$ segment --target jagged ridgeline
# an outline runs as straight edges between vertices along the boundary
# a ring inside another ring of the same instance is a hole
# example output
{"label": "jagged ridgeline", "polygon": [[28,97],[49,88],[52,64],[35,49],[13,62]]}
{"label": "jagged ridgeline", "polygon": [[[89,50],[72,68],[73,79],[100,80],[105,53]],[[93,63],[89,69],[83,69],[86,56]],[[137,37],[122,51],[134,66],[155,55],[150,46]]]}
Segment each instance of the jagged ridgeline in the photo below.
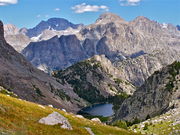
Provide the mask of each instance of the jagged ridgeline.
{"label": "jagged ridgeline", "polygon": [[135,120],[144,120],[148,118],[154,117],[158,115],[160,115],[174,108],[179,108],[180,106],[180,62],[177,62],[177,61],[167,66],[158,71],[154,72],[154,74],[148,78],[142,86],[138,89],[134,93],[131,97],[125,100],[119,109],[115,117],[114,118],[115,122],[117,120],[123,120],[132,122]]}
{"label": "jagged ridgeline", "polygon": [[138,17],[133,20],[128,22],[116,15],[111,13],[104,13],[99,17],[95,23],[82,27],[78,32],[74,33],[72,32],[73,35],[68,35],[59,37],[57,36],[45,41],[36,42],[30,43],[27,47],[23,49],[22,53],[32,64],[38,68],[47,72],[53,70],[57,70],[64,69],[78,62],[94,56],[95,55],[104,55],[113,62],[113,66],[114,65],[121,70],[125,78],[138,87],[142,85],[147,78],[155,71],[161,68],[170,64],[176,60],[180,60],[180,33],[175,26],[168,24],[166,26],[157,22],[142,16]]}

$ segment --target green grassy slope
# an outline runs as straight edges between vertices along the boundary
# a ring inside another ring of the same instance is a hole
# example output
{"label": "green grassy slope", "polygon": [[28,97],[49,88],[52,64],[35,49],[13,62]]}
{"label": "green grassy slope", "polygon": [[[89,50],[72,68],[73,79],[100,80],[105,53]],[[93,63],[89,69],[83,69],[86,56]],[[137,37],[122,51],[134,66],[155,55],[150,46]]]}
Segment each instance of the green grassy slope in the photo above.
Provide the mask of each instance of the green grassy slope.
{"label": "green grassy slope", "polygon": [[[76,117],[74,114],[69,113],[53,108],[45,106],[44,108],[37,104],[25,101],[15,98],[2,94],[0,94],[0,135],[89,135],[89,134],[85,129],[84,127],[88,127],[92,129],[93,132],[97,135],[135,135],[135,133],[130,132],[126,130],[101,124],[99,123],[93,122],[87,119],[81,118]],[[46,117],[49,114],[53,112],[54,111],[58,112],[61,114],[66,117],[69,121],[73,128],[73,130],[71,131],[65,129],[61,129],[59,125],[51,126],[40,124],[38,122],[42,117]]]}

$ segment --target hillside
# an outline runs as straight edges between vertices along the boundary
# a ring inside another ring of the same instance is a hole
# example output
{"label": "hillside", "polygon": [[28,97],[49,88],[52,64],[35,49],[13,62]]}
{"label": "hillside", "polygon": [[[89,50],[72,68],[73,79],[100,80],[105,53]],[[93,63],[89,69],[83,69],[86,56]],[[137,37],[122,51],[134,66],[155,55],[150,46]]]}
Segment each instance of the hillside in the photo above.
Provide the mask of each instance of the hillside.
{"label": "hillside", "polygon": [[161,50],[157,50],[148,55],[148,53],[135,57],[138,54],[135,54],[129,58],[125,60],[120,60],[116,61],[113,63],[116,68],[119,69],[123,76],[133,84],[136,86],[140,87],[149,76],[150,76],[156,71],[166,66],[170,63],[172,63],[176,60],[180,60],[180,56],[175,54],[179,53],[175,50],[174,50],[172,54],[168,51],[170,50],[162,49]]}
{"label": "hillside", "polygon": [[[81,98],[80,99],[76,93],[74,93],[71,87],[67,85],[62,85],[56,81],[56,79],[41,71],[32,66],[21,54],[17,52],[5,41],[4,36],[3,24],[0,21],[0,85],[16,94],[21,98],[29,101],[36,102],[37,102],[41,104],[51,104],[57,107],[61,108],[65,108],[74,112],[78,111],[79,110],[79,106],[84,106],[84,102]],[[79,100],[74,100],[77,99]]]}
{"label": "hillside", "polygon": [[[135,133],[122,129],[115,127],[108,126],[103,124],[91,121],[83,118],[79,118],[79,117],[73,114],[62,111],[54,108],[48,107],[25,101],[2,94],[0,94],[0,134],[5,135],[73,135],[90,135],[85,128],[87,128],[91,129],[94,134],[97,135],[135,135]],[[71,130],[64,129],[60,128],[60,125],[53,125],[55,126],[48,125],[44,125],[37,122],[42,118],[53,112],[57,112],[64,116],[64,117],[68,119],[73,129]]]}
{"label": "hillside", "polygon": [[[104,55],[98,56],[100,55],[97,55],[93,57],[83,61],[77,63],[64,70],[57,71],[53,72],[53,76],[60,79],[62,84],[67,83],[72,86],[75,93],[80,97],[92,104],[95,103],[106,102],[111,97],[117,96],[118,95],[123,97],[123,95],[125,96],[132,95],[136,88],[130,83],[122,77],[121,76],[121,72],[112,65],[111,61],[107,59]],[[120,104],[120,102],[119,102],[115,104]]]}
{"label": "hillside", "polygon": [[[129,122],[138,121],[142,121],[165,113],[172,109],[180,108],[180,100],[179,102],[180,96],[180,62],[175,62],[165,67],[164,67],[159,71],[154,72],[154,74],[148,78],[145,82],[140,88],[136,90],[132,96],[124,101],[114,118],[115,121],[120,120],[131,121]],[[176,120],[179,121],[179,119]]]}

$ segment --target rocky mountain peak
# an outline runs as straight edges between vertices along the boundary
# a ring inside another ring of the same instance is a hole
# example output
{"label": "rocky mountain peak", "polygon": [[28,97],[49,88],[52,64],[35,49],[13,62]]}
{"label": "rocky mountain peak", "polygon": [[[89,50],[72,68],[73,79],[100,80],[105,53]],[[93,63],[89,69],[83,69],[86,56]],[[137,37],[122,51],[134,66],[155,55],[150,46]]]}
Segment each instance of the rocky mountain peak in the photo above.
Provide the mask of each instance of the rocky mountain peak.
{"label": "rocky mountain peak", "polygon": [[96,21],[96,23],[102,23],[115,22],[125,22],[125,20],[120,17],[119,16],[112,13],[108,13],[110,12],[106,13],[105,13],[101,15],[100,16]]}
{"label": "rocky mountain peak", "polygon": [[156,22],[149,19],[143,16],[139,16],[137,17],[132,21],[131,20],[131,24],[133,24],[135,26],[140,26],[144,27],[147,26],[159,24],[157,23]]}
{"label": "rocky mountain peak", "polygon": [[28,29],[27,33],[26,33],[30,38],[35,37],[39,35],[45,30],[52,30],[56,31],[65,30],[69,28],[70,27],[74,29],[76,29],[80,26],[82,26],[82,24],[74,24],[65,19],[61,18],[51,18],[46,21],[41,21],[38,25],[31,29]]}
{"label": "rocky mountain peak", "polygon": [[11,24],[5,24],[4,27],[4,32],[5,36],[8,35],[14,35],[19,34],[19,30],[15,25]]}
{"label": "rocky mountain peak", "polygon": [[151,20],[146,17],[142,16],[140,16],[136,17],[133,21],[140,22],[150,22]]}

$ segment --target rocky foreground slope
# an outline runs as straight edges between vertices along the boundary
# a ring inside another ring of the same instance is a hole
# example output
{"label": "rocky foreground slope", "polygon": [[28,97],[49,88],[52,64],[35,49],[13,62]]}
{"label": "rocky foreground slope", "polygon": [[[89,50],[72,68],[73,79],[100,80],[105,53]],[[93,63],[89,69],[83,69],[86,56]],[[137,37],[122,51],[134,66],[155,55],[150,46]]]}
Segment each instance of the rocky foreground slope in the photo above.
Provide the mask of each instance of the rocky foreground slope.
{"label": "rocky foreground slope", "polygon": [[154,72],[154,74],[148,78],[142,86],[138,89],[134,93],[131,97],[125,100],[119,109],[117,113],[114,118],[114,120],[122,120],[134,122],[132,121],[137,120],[145,120],[152,117],[162,114],[174,108],[179,108],[180,106],[180,62],[175,62],[163,68],[159,71]]}
{"label": "rocky foreground slope", "polygon": [[35,102],[37,102],[43,104],[51,104],[57,107],[62,108],[66,108],[67,110],[74,111],[78,111],[79,107],[80,106],[84,106],[84,101],[80,98],[79,98],[77,94],[73,92],[73,90],[70,86],[66,85],[62,85],[56,81],[57,80],[49,76],[43,72],[35,68],[28,62],[26,60],[22,55],[17,52],[5,41],[4,36],[3,24],[0,21],[0,85],[4,87],[10,91],[12,91],[20,97],[20,98]]}

